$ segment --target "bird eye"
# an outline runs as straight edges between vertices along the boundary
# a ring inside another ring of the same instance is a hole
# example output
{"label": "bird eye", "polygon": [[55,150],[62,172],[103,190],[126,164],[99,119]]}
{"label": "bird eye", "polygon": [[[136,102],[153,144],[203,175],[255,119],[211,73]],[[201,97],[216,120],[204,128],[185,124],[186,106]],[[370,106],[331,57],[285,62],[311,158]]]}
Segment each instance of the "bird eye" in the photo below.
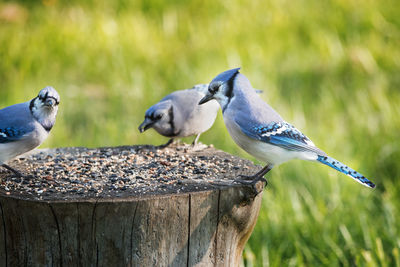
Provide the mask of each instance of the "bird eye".
{"label": "bird eye", "polygon": [[155,118],[158,120],[161,119],[163,115],[161,114],[158,114],[158,116],[157,114]]}
{"label": "bird eye", "polygon": [[218,90],[218,86],[212,85],[214,86],[210,86],[208,90],[211,94],[213,94]]}

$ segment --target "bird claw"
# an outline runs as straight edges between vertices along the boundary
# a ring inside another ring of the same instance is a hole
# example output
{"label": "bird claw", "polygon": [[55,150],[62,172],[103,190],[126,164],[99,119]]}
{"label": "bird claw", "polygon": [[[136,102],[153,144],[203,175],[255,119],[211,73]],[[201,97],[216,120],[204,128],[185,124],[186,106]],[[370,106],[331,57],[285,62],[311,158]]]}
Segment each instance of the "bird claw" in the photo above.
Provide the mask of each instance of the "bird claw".
{"label": "bird claw", "polygon": [[167,147],[173,143],[174,141],[174,140],[172,137],[167,143],[160,145],[155,148],[159,149],[163,149]]}
{"label": "bird claw", "polygon": [[200,151],[205,149],[209,147],[208,146],[204,144],[200,143],[196,143],[198,144],[193,144],[191,145],[191,149],[196,152],[196,151]]}
{"label": "bird claw", "polygon": [[[240,178],[233,181],[234,182],[242,184],[242,185],[251,186],[253,191],[255,192],[255,196],[262,192],[262,191],[268,184],[267,180],[262,176],[253,176],[239,175]],[[258,185],[258,182],[261,181],[265,183],[265,185],[263,186]]]}
{"label": "bird claw", "polygon": [[18,173],[14,173],[13,177],[14,175],[14,177],[23,179],[30,180],[34,178],[34,176],[30,175],[26,175],[19,172]]}
{"label": "bird claw", "polygon": [[34,176],[29,174],[30,175],[24,175],[22,178],[29,180],[34,179],[32,178],[36,178]]}
{"label": "bird claw", "polygon": [[25,176],[20,172],[9,166],[5,164],[1,165],[1,166],[10,171],[16,176],[14,177],[21,178],[25,178]]}
{"label": "bird claw", "polygon": [[256,179],[257,178],[259,177],[252,175],[254,176],[244,175],[239,175],[237,176],[241,178],[235,180],[235,181],[242,182],[247,181],[245,182],[249,181],[252,181]]}
{"label": "bird claw", "polygon": [[262,176],[253,176],[239,175],[240,178],[239,179],[235,179],[234,182],[240,183],[246,185],[254,185],[258,182],[261,181],[265,182],[265,186],[269,185],[268,184],[268,181]]}

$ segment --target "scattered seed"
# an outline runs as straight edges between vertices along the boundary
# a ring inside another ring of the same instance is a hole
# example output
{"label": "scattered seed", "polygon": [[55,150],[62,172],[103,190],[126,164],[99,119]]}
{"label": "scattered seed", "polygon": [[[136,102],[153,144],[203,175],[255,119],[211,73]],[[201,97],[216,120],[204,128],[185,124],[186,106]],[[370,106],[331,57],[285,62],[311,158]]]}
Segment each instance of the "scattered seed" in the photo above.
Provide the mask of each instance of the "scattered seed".
{"label": "scattered seed", "polygon": [[250,161],[238,158],[210,147],[204,149],[200,151],[194,151],[190,145],[182,145],[169,147],[161,150],[151,146],[137,146],[93,149],[83,148],[63,148],[38,150],[37,152],[25,157],[11,161],[10,165],[28,176],[20,179],[9,171],[0,167],[0,194],[15,195],[23,196],[28,199],[44,200],[63,199],[61,200],[113,197],[120,197],[185,192],[214,189],[216,184],[211,183],[220,180],[231,180],[240,174],[251,174],[259,170]]}

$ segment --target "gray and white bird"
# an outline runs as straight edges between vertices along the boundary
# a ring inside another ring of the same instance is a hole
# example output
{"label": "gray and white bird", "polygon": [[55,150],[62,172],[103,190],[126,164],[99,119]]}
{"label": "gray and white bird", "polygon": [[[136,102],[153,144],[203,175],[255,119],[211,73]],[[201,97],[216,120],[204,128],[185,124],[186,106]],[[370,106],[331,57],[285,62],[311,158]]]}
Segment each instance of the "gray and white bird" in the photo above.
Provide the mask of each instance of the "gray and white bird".
{"label": "gray and white bird", "polygon": [[249,81],[243,74],[239,73],[240,67],[223,72],[214,78],[209,85],[208,92],[204,98],[198,103],[201,105],[213,99],[218,101],[222,109],[224,122],[233,140],[244,150],[259,160],[267,163],[265,167],[253,176],[240,176],[248,181],[241,181],[242,183],[253,184],[261,180],[265,180],[263,176],[275,166],[292,159],[299,159],[319,162],[331,167],[349,176],[358,182],[373,189],[375,185],[361,174],[342,163],[330,157],[324,152],[315,146],[313,142],[297,129],[293,126],[285,121],[276,111],[262,100],[254,91]]}
{"label": "gray and white bird", "polygon": [[9,106],[0,110],[0,165],[13,172],[18,176],[23,176],[20,172],[5,164],[7,161],[27,152],[32,150],[40,145],[48,136],[50,131],[55,123],[60,97],[56,90],[52,87],[45,87],[39,92],[38,96],[27,102],[22,103]]}
{"label": "gray and white bird", "polygon": [[165,144],[158,147],[163,148],[171,144],[175,138],[186,137],[196,135],[196,137],[193,142],[195,146],[201,134],[209,129],[213,124],[216,118],[219,107],[218,101],[211,101],[204,105],[200,106],[197,104],[205,95],[208,88],[208,84],[199,84],[190,89],[180,90],[174,92],[164,97],[157,103],[149,108],[145,113],[145,119],[138,128],[141,133],[150,128],[154,128],[158,133],[171,139]]}

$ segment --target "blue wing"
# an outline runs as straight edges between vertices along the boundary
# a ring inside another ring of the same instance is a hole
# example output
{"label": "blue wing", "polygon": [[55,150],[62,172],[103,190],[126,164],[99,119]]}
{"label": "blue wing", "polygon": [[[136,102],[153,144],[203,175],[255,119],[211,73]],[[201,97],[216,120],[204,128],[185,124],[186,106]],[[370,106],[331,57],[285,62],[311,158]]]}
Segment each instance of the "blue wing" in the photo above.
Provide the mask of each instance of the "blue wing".
{"label": "blue wing", "polygon": [[26,128],[11,127],[7,127],[5,128],[0,128],[0,143],[7,143],[16,141],[22,138],[23,136],[31,131],[30,129]]}
{"label": "blue wing", "polygon": [[0,110],[0,143],[7,143],[14,142],[19,140],[27,134],[34,130],[34,124],[32,123],[34,120],[29,109],[29,101],[24,103],[16,104],[5,108]]}
{"label": "blue wing", "polygon": [[314,145],[310,139],[289,123],[285,122],[272,122],[265,125],[250,125],[250,127],[245,127],[239,123],[239,125],[243,133],[252,138],[257,140],[284,148],[288,150],[295,151],[314,152],[318,154],[325,154]]}

